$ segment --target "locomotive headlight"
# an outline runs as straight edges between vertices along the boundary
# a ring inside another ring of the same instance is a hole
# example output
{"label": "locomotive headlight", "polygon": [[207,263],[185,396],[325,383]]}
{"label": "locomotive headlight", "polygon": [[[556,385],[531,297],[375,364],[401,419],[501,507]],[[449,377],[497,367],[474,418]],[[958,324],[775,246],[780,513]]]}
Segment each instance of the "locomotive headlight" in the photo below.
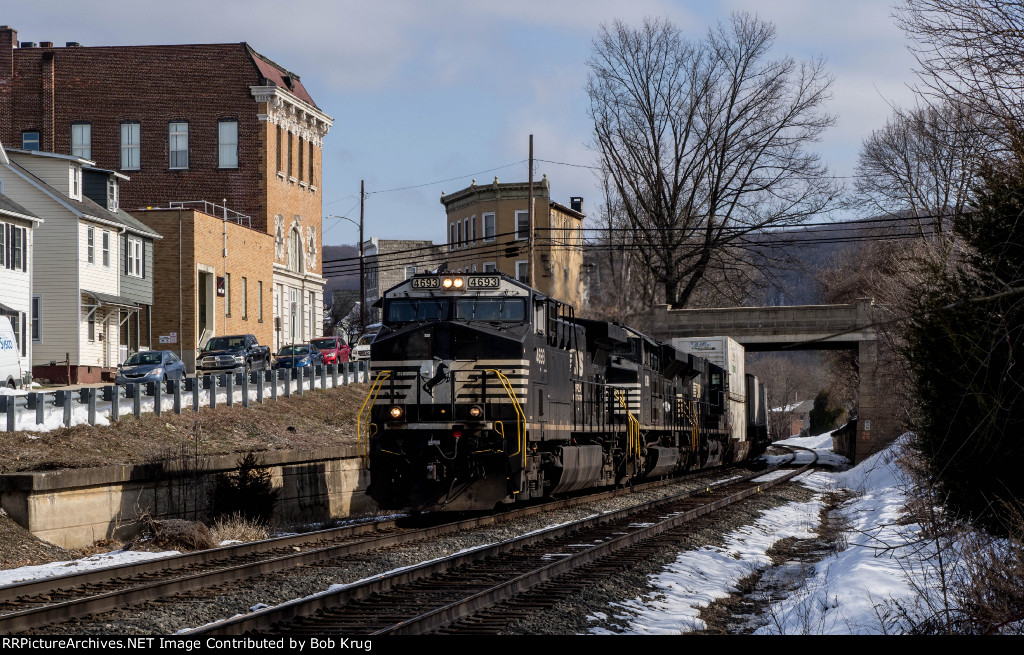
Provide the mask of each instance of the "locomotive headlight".
{"label": "locomotive headlight", "polygon": [[462,288],[464,284],[464,280],[461,278],[455,278],[453,281],[453,285],[455,289],[460,289]]}
{"label": "locomotive headlight", "polygon": [[403,409],[398,406],[392,406],[389,411],[390,416],[394,419],[400,419],[403,414]]}
{"label": "locomotive headlight", "polygon": [[451,278],[445,278],[442,282],[442,286],[446,289],[451,289],[455,281]]}
{"label": "locomotive headlight", "polygon": [[469,416],[475,419],[481,418],[483,414],[482,408],[474,405],[475,406],[470,407],[469,412]]}

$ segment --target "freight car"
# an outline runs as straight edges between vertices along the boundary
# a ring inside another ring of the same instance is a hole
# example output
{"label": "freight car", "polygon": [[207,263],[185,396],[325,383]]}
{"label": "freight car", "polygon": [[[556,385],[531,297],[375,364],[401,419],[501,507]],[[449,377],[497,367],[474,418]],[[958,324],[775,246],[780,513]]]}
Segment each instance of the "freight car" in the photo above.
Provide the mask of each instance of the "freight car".
{"label": "freight car", "polygon": [[616,323],[575,318],[574,309],[500,273],[472,274],[419,274],[386,291],[380,302],[384,324],[371,345],[371,388],[359,416],[360,448],[369,461],[369,495],[383,508],[435,511],[491,510],[496,506],[674,474],[755,457],[767,447],[764,387],[752,376],[730,373],[725,367]]}

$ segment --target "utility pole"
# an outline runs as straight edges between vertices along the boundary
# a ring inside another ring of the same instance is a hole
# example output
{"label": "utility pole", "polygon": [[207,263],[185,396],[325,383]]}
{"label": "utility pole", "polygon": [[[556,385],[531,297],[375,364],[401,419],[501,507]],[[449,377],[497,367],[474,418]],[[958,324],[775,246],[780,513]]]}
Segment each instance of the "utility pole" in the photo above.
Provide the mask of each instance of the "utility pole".
{"label": "utility pole", "polygon": [[533,134],[529,135],[529,162],[528,185],[528,237],[527,242],[528,264],[528,283],[532,288],[537,288],[534,277],[535,273],[534,268],[534,227],[535,223],[534,210],[533,167]]}
{"label": "utility pole", "polygon": [[364,220],[365,198],[365,180],[361,180],[360,203],[359,239],[360,267],[360,326],[361,332],[365,332],[365,302],[366,298],[365,287],[365,270],[364,247]]}

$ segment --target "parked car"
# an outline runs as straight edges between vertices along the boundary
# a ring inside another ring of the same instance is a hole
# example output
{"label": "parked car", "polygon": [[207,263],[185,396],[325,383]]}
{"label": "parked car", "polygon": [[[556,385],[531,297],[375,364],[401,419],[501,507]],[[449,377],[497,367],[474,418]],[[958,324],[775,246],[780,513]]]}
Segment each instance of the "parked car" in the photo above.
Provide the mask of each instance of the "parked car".
{"label": "parked car", "polygon": [[297,368],[310,366],[323,363],[323,359],[318,349],[309,344],[297,344],[282,347],[276,356],[273,365],[276,368]]}
{"label": "parked car", "polygon": [[356,342],[356,344],[351,353],[351,358],[353,361],[370,359],[370,345],[375,337],[382,327],[382,324],[378,323],[367,326],[363,333]]}
{"label": "parked car", "polygon": [[115,382],[120,385],[132,383],[160,382],[167,380],[179,380],[184,378],[186,374],[185,364],[180,360],[174,352],[162,350],[142,351],[132,355],[122,364],[118,367]]}
{"label": "parked car", "polygon": [[257,370],[269,368],[271,361],[271,354],[269,346],[261,346],[253,334],[233,335],[212,337],[198,354],[196,361],[196,370],[198,374],[230,372],[236,369]]}
{"label": "parked car", "polygon": [[346,343],[342,337],[334,336],[315,339],[311,341],[311,345],[320,351],[324,364],[343,363],[349,361],[351,350],[350,346]]}

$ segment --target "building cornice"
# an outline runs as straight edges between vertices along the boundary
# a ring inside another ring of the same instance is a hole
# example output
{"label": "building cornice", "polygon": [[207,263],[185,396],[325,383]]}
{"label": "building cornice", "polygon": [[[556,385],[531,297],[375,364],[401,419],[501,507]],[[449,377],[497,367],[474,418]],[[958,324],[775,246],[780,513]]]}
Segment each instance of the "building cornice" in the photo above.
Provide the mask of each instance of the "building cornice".
{"label": "building cornice", "polygon": [[274,85],[266,86],[250,86],[251,93],[258,103],[267,103],[267,112],[256,114],[259,120],[283,127],[320,147],[333,122],[332,118],[312,105],[300,99],[288,91]]}

